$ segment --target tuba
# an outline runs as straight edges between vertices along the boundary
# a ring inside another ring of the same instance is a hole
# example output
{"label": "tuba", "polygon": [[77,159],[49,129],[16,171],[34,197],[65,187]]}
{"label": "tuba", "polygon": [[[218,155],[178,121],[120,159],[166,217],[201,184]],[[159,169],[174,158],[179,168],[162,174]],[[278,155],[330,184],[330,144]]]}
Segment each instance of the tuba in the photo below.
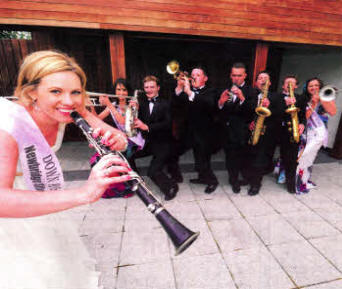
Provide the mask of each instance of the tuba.
{"label": "tuba", "polygon": [[[297,143],[298,143],[300,139],[299,130],[298,114],[299,108],[297,108],[293,103],[287,110],[286,108],[286,113],[290,114],[291,116],[291,123],[288,125],[291,125],[291,127],[289,127],[289,131],[292,132],[293,141]],[[290,98],[295,98],[294,94],[294,90],[291,83],[289,83],[289,94]]]}
{"label": "tuba", "polygon": [[[127,136],[129,137],[133,137],[137,135],[137,130],[134,126],[135,121],[138,117],[138,108],[134,105],[135,106],[131,106],[129,103],[128,105],[125,112],[125,131]],[[138,93],[142,91],[138,90],[136,90],[135,89],[133,99],[132,97],[131,101],[137,102]]]}
{"label": "tuba", "polygon": [[258,143],[260,136],[264,134],[265,132],[266,127],[264,126],[264,122],[265,118],[270,116],[271,112],[268,108],[261,106],[261,102],[262,100],[267,98],[268,94],[269,86],[270,85],[269,80],[267,80],[264,85],[262,91],[262,97],[260,102],[260,106],[256,107],[255,111],[257,115],[257,119],[256,121],[254,131],[253,129],[250,142],[252,145],[256,145]]}
{"label": "tuba", "polygon": [[[132,179],[127,182],[133,192],[135,192],[151,213],[155,215],[156,218],[160,223],[170,238],[176,248],[175,255],[182,253],[185,250],[196,240],[200,233],[198,232],[193,232],[186,227],[173,217],[154,196],[151,190],[147,186],[141,177],[135,172],[131,171],[130,174]],[[92,129],[86,121],[74,110],[71,115],[75,123],[81,130],[90,144],[92,144],[101,157],[108,154],[113,154],[119,156],[129,166],[128,162],[124,156],[119,152],[111,151],[102,144],[99,137],[95,139],[92,135]]]}

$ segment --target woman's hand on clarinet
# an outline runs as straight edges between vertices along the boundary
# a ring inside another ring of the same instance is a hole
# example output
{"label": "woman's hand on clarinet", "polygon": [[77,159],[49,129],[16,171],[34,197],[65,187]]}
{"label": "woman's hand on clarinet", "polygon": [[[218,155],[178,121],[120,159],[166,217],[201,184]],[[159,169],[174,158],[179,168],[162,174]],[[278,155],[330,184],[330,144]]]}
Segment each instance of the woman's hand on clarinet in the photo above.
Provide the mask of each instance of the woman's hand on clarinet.
{"label": "woman's hand on clarinet", "polygon": [[126,135],[122,132],[118,130],[115,130],[115,132],[109,131],[104,132],[101,128],[97,128],[93,131],[92,135],[94,138],[101,137],[101,140],[102,144],[110,148],[110,150],[119,151],[124,151],[127,149],[128,141]]}
{"label": "woman's hand on clarinet", "polygon": [[111,184],[120,183],[130,180],[132,178],[127,174],[132,170],[128,167],[127,163],[118,156],[111,154],[109,154],[102,157],[99,161],[92,169],[89,177],[83,188],[86,193],[86,198],[85,202],[90,203],[94,202],[100,198],[105,191]]}

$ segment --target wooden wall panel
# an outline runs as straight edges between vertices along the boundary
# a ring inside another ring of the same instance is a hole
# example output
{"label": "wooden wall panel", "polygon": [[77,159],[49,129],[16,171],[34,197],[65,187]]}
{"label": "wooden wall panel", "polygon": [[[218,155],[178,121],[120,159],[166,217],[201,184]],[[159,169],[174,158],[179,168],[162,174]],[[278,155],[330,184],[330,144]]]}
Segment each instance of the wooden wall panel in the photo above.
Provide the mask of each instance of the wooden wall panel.
{"label": "wooden wall panel", "polygon": [[257,43],[255,51],[254,61],[253,78],[253,84],[254,86],[256,79],[256,75],[257,77],[258,73],[266,69],[268,56],[268,52],[269,48],[268,44],[262,43]]}
{"label": "wooden wall panel", "polygon": [[289,0],[222,0],[218,1],[196,0],[118,0],[114,1],[100,0],[60,0],[58,4],[53,0],[2,0],[0,4],[0,23],[7,24],[39,25],[48,26],[89,28],[183,34],[274,41],[342,46],[342,0],[336,0],[305,0],[301,1]]}
{"label": "wooden wall panel", "polygon": [[124,38],[122,33],[112,33],[109,37],[109,47],[111,63],[112,83],[113,83],[119,78],[126,78],[126,71],[125,66],[126,68],[125,59],[125,55]]}

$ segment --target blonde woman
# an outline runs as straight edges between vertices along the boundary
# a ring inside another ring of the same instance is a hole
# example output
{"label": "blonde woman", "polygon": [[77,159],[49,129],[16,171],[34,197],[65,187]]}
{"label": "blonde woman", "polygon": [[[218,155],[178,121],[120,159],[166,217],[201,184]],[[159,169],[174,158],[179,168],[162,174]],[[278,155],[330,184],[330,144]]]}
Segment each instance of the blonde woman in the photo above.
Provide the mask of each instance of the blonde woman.
{"label": "blonde woman", "polygon": [[109,185],[129,180],[128,169],[124,162],[115,156],[105,156],[93,168],[87,181],[81,187],[73,189],[63,189],[63,174],[54,150],[62,135],[60,127],[73,121],[69,114],[76,109],[93,127],[103,128],[97,130],[96,135],[103,135],[102,141],[113,149],[124,150],[127,144],[125,136],[119,131],[109,127],[85,109],[85,95],[86,77],[83,71],[73,59],[64,54],[51,51],[38,51],[27,56],[21,66],[14,95],[20,99],[15,103],[4,99],[0,100],[0,234],[1,241],[0,252],[0,280],[1,288],[17,288],[38,289],[61,288],[65,289],[82,288],[93,289],[98,287],[98,275],[94,268],[94,261],[90,258],[77,233],[77,227],[60,212],[69,209],[94,202],[99,199]]}

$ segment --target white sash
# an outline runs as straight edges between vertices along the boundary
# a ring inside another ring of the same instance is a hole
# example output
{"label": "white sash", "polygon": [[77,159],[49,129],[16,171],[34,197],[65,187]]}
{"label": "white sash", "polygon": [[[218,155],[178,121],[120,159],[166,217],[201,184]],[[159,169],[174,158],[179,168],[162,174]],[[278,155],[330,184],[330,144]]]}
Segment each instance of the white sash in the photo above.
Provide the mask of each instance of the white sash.
{"label": "white sash", "polygon": [[24,107],[8,100],[4,99],[0,99],[0,129],[1,129],[9,133],[16,141],[18,145],[19,157],[27,189],[32,190],[44,191],[49,190],[58,190],[64,187],[64,183],[63,174],[58,159],[42,134],[38,127]]}
{"label": "white sash", "polygon": [[311,115],[307,122],[308,130],[314,130],[315,132],[315,138],[320,141],[324,147],[326,147],[328,143],[328,131],[324,123],[316,111],[314,110]]}

